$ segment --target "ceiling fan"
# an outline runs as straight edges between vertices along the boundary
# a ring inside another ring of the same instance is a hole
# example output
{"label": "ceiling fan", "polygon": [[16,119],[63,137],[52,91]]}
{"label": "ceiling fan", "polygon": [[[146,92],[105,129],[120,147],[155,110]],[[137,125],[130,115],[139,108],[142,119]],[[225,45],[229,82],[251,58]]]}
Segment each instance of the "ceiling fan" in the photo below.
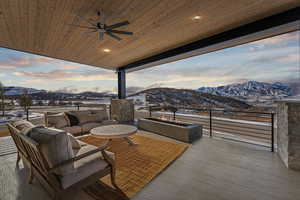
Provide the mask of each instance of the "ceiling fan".
{"label": "ceiling fan", "polygon": [[115,34],[118,34],[133,35],[133,32],[124,31],[120,30],[117,30],[115,29],[131,24],[127,21],[125,21],[110,25],[108,25],[105,23],[106,19],[106,17],[102,9],[101,11],[97,11],[97,16],[101,17],[100,18],[100,20],[87,19],[80,15],[76,14],[77,17],[81,20],[89,24],[91,26],[84,26],[73,24],[67,24],[67,25],[79,28],[88,29],[91,31],[85,32],[83,32],[87,34],[92,33],[99,33],[99,40],[103,40],[105,34],[117,40],[121,40],[123,39]]}

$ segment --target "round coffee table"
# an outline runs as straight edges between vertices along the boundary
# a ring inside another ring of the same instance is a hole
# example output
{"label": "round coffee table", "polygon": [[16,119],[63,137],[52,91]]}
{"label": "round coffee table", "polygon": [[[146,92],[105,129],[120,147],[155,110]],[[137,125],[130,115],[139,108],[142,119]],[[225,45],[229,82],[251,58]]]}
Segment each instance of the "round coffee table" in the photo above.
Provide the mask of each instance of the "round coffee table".
{"label": "round coffee table", "polygon": [[122,138],[126,140],[130,145],[135,145],[135,144],[129,137],[137,132],[137,127],[130,125],[119,124],[116,124],[112,125],[107,125],[94,128],[90,131],[91,135],[92,135],[99,138],[107,139],[111,140],[115,138]]}

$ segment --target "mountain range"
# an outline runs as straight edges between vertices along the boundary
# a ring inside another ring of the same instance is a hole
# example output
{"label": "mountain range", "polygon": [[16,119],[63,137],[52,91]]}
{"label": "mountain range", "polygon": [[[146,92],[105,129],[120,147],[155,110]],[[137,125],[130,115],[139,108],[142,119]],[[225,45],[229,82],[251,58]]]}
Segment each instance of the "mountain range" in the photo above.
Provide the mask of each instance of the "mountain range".
{"label": "mountain range", "polygon": [[[169,104],[181,106],[194,106],[213,107],[236,108],[240,108],[242,109],[252,107],[249,105],[255,105],[259,106],[272,105],[273,101],[279,99],[295,95],[299,84],[292,85],[279,82],[273,83],[269,83],[253,81],[249,81],[244,83],[237,83],[216,87],[202,87],[196,90],[165,88],[160,87],[156,88],[145,89],[129,96],[134,96],[142,94],[146,95],[146,100],[151,104]],[[36,100],[48,100],[52,99],[56,100],[87,99],[93,100],[100,99],[104,97],[116,97],[116,94],[96,92],[68,93],[69,92],[39,90],[34,88],[16,87],[10,86],[12,87],[4,87],[5,95],[15,98],[20,95],[24,94],[25,90]]]}
{"label": "mountain range", "polygon": [[291,96],[293,95],[292,88],[287,84],[279,82],[271,83],[260,82],[254,81],[247,81],[249,82],[241,83],[236,83],[228,85],[215,87],[202,87],[196,90],[200,92],[208,93],[221,96],[232,97],[240,97],[244,99],[246,98],[250,98],[257,97],[255,98],[264,97],[268,97],[279,98]]}
{"label": "mountain range", "polygon": [[147,89],[136,93],[129,96],[134,96],[145,95],[146,99],[149,104],[170,105],[176,106],[195,107],[204,107],[202,108],[209,107],[217,108],[238,109],[248,109],[252,107],[244,102],[233,98],[220,96],[215,95],[206,93],[198,92],[194,90],[185,89],[165,88],[150,88],[152,89]]}
{"label": "mountain range", "polygon": [[24,94],[25,91],[29,94],[42,93],[47,91],[45,90],[40,90],[32,88],[18,87],[12,86],[8,86],[10,87],[4,87],[4,94],[9,96],[14,95],[20,95]]}
{"label": "mountain range", "polygon": [[16,97],[21,95],[25,93],[26,92],[31,95],[32,98],[36,100],[47,100],[52,99],[57,100],[78,99],[95,99],[105,97],[113,97],[117,96],[114,94],[103,92],[90,92],[72,93],[57,91],[53,91],[41,90],[32,88],[20,87],[11,86],[7,87],[4,87],[4,95],[12,97]]}

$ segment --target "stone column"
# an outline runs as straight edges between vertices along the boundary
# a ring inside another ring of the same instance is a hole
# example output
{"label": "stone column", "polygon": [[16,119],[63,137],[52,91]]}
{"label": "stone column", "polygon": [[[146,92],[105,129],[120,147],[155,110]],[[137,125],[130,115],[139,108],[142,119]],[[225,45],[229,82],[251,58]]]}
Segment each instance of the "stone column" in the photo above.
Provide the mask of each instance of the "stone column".
{"label": "stone column", "polygon": [[296,170],[300,170],[300,100],[282,100],[277,102],[278,106],[277,107],[277,139],[278,153],[280,157],[284,163],[288,168]]}
{"label": "stone column", "polygon": [[115,120],[119,122],[133,122],[134,120],[134,107],[133,100],[131,99],[112,99],[111,102],[111,119]]}

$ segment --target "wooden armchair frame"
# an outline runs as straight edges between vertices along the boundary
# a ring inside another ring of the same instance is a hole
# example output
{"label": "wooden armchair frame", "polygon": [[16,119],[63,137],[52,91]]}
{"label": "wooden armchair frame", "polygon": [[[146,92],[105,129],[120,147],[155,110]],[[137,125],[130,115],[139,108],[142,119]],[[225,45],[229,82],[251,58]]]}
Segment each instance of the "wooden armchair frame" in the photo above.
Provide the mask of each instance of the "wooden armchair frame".
{"label": "wooden armchair frame", "polygon": [[116,174],[115,164],[114,160],[109,157],[105,151],[108,146],[108,141],[103,145],[94,150],[90,151],[58,164],[50,169],[49,165],[42,152],[39,144],[30,138],[24,135],[10,123],[7,124],[9,130],[18,150],[17,156],[17,160],[16,165],[18,166],[20,159],[22,159],[24,166],[28,167],[30,171],[28,183],[29,182],[30,185],[35,177],[41,184],[50,195],[54,199],[59,199],[65,190],[63,189],[59,180],[57,176],[53,171],[59,167],[63,166],[81,159],[98,152],[102,153],[104,160],[109,164],[106,168],[86,178],[87,181],[81,181],[73,185],[80,184],[81,188],[82,186],[81,184],[87,185],[97,181],[100,178],[109,174],[110,174],[111,182],[115,189],[122,194],[127,198],[125,194],[122,191],[117,185],[115,180]]}

